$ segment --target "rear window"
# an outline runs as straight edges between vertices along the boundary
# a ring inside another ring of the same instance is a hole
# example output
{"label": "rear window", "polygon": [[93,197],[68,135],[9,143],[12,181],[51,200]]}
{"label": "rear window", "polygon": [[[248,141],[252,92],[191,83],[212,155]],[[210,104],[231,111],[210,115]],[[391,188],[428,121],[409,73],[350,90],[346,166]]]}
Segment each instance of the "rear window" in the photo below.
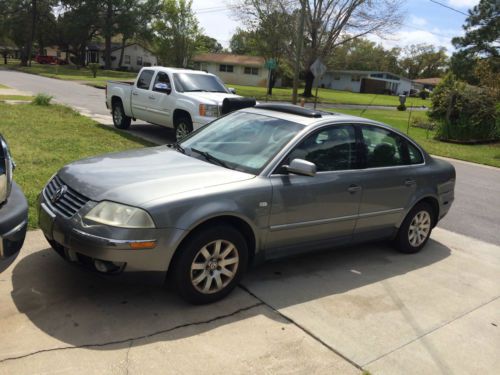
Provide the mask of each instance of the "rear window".
{"label": "rear window", "polygon": [[143,70],[139,77],[138,81],[137,82],[137,88],[144,89],[148,90],[154,73],[152,70]]}

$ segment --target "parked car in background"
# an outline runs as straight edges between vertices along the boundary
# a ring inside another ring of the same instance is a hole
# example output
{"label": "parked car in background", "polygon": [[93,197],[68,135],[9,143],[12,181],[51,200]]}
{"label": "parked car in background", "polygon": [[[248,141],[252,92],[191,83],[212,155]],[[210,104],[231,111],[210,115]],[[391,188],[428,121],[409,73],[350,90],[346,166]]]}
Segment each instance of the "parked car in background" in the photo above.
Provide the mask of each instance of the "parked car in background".
{"label": "parked car in background", "polygon": [[40,64],[51,64],[64,65],[68,63],[64,60],[57,58],[59,57],[53,56],[46,56],[38,55],[35,57],[35,61]]}
{"label": "parked car in background", "polygon": [[411,139],[389,126],[363,118],[314,111],[294,106],[276,105],[260,105],[236,111],[216,120],[169,147],[162,146],[94,157],[66,165],[50,180],[40,196],[40,225],[53,248],[67,260],[83,264],[105,273],[116,273],[126,270],[154,271],[165,272],[181,296],[194,303],[213,302],[227,295],[237,284],[248,265],[254,262],[312,250],[373,240],[391,239],[400,251],[413,254],[423,248],[438,221],[446,215],[454,199],[455,169],[449,162],[433,158]]}
{"label": "parked car in background", "polygon": [[6,269],[15,259],[23,245],[27,229],[28,207],[27,201],[18,185],[13,180],[13,171],[15,167],[14,163],[10,154],[8,146],[4,138],[0,134],[0,272]]}
{"label": "parked car in background", "polygon": [[184,136],[220,116],[223,99],[239,97],[225,87],[221,80],[215,75],[201,71],[160,67],[148,67],[141,69],[134,83],[108,82],[106,90],[106,107],[111,110],[114,124],[117,128],[125,129],[129,127],[132,119],[139,119],[154,124],[174,128],[176,139],[180,139]]}

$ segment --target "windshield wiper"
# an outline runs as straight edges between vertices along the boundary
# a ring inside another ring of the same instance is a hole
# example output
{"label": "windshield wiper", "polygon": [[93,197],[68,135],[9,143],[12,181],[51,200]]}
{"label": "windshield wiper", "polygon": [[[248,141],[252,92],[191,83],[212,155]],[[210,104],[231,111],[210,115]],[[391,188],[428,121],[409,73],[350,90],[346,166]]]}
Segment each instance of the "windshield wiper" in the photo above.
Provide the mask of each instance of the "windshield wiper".
{"label": "windshield wiper", "polygon": [[201,89],[196,89],[192,90],[187,90],[184,92],[208,92],[207,90]]}
{"label": "windshield wiper", "polygon": [[172,148],[173,148],[178,151],[184,154],[185,154],[185,149],[177,142],[176,142],[172,144],[168,144],[167,147]]}
{"label": "windshield wiper", "polygon": [[206,160],[210,162],[211,161],[215,162],[221,166],[226,168],[231,169],[225,162],[217,158],[209,153],[205,151],[203,151],[193,148],[191,148],[191,151],[195,152],[205,157]]}

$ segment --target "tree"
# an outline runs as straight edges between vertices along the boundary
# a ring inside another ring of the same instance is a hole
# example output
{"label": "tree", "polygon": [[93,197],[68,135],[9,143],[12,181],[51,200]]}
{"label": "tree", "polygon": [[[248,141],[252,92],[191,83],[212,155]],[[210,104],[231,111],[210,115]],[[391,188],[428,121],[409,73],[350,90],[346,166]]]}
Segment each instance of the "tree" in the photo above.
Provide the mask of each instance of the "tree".
{"label": "tree", "polygon": [[437,49],[432,45],[426,44],[420,44],[416,45],[410,45],[403,50],[403,54],[405,57],[400,60],[400,65],[402,70],[409,79],[439,77],[443,75],[448,65],[448,59],[444,46]]}
{"label": "tree", "polygon": [[[305,6],[305,23],[303,63],[306,81],[303,95],[311,98],[314,76],[309,68],[317,58],[328,60],[334,48],[349,41],[371,33],[380,34],[392,29],[398,25],[402,16],[401,9],[401,0],[309,0],[302,2]],[[284,0],[274,0],[274,8],[296,20],[299,13],[295,6],[296,2]],[[257,5],[265,3],[270,0],[243,0],[248,6],[252,6],[254,10],[246,13],[249,18],[262,19],[261,15],[257,10]],[[295,44],[292,39],[291,47],[295,49]],[[298,21],[289,23],[296,26]],[[296,31],[289,36],[296,35]]]}
{"label": "tree", "polygon": [[498,73],[500,69],[500,7],[497,0],[482,0],[470,11],[463,27],[465,34],[463,37],[456,37],[451,40],[457,50],[453,55],[451,61],[451,69],[457,77],[463,79],[472,84],[476,84],[480,81],[474,73],[474,68],[478,59],[488,59],[494,72]]}
{"label": "tree", "polygon": [[259,55],[259,52],[257,50],[257,37],[255,32],[238,28],[237,28],[235,33],[232,36],[230,41],[229,46],[231,53],[235,54],[244,55]]}
{"label": "tree", "polygon": [[203,52],[214,53],[220,53],[223,51],[223,47],[216,39],[203,34],[201,34],[196,41],[196,52],[203,53]]}
{"label": "tree", "polygon": [[196,50],[197,40],[199,40],[201,33],[197,20],[192,10],[192,0],[164,0],[158,16],[154,18],[153,24],[154,42],[156,51],[162,63],[179,67],[187,67],[189,62]]}

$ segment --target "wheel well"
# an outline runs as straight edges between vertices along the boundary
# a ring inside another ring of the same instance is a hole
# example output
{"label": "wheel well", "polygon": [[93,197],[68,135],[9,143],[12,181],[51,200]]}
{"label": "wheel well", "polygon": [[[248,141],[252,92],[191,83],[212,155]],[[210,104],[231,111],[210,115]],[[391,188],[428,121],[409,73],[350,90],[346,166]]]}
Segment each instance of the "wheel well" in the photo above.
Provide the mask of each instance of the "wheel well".
{"label": "wheel well", "polygon": [[122,103],[122,101],[120,97],[114,96],[113,96],[111,101],[112,105],[113,106],[118,103]]}
{"label": "wheel well", "polygon": [[439,218],[439,204],[437,199],[433,197],[427,197],[423,199],[422,199],[415,204],[418,204],[424,202],[428,204],[432,207],[433,211],[433,223],[435,227]]}
{"label": "wheel well", "polygon": [[243,220],[239,218],[234,216],[227,215],[225,216],[221,216],[209,219],[199,224],[188,233],[178,246],[170,262],[169,269],[170,270],[170,265],[174,264],[175,261],[179,253],[179,250],[187,240],[189,238],[196,232],[206,227],[217,225],[230,225],[241,233],[245,239],[247,243],[248,251],[248,264],[251,264],[255,255],[256,247],[256,240],[255,235],[251,227],[248,223]]}
{"label": "wheel well", "polygon": [[188,117],[191,122],[192,122],[191,116],[190,116],[189,112],[179,109],[177,109],[174,111],[173,118],[174,125],[176,125],[178,120],[182,117]]}

